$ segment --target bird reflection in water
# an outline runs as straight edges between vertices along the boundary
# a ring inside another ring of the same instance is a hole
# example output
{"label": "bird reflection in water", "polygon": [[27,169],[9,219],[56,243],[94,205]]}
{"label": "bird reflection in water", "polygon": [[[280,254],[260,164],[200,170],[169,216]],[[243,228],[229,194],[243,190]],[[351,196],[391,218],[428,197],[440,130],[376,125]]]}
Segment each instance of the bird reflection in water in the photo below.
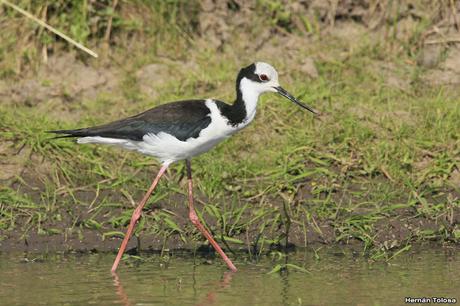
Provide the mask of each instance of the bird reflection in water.
{"label": "bird reflection in water", "polygon": [[227,271],[225,272],[224,272],[223,276],[218,282],[214,282],[211,289],[206,295],[205,299],[197,304],[195,305],[198,306],[204,306],[219,305],[217,304],[216,303],[217,298],[216,296],[216,292],[220,291],[221,289],[225,289],[230,287],[233,275],[236,273],[232,271]]}
{"label": "bird reflection in water", "polygon": [[[223,273],[222,278],[218,281],[210,284],[211,290],[207,292],[204,299],[196,304],[196,306],[207,306],[216,305],[217,299],[216,293],[222,289],[229,288],[231,284],[232,278],[235,272],[227,271]],[[129,306],[134,305],[130,300],[126,292],[123,287],[122,283],[119,277],[115,271],[112,274],[113,279],[113,283],[116,290],[116,294],[120,300],[120,304],[125,306]]]}
{"label": "bird reflection in water", "polygon": [[114,285],[116,289],[116,293],[119,298],[122,305],[129,306],[133,305],[130,301],[128,297],[116,272],[112,272],[113,280]]}

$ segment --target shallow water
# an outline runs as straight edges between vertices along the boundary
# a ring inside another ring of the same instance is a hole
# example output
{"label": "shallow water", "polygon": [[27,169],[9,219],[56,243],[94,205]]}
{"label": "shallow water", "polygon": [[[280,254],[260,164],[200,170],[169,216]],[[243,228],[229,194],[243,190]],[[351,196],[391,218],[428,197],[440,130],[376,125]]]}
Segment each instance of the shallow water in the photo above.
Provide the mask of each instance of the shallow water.
{"label": "shallow water", "polygon": [[[49,255],[0,254],[0,305],[7,305],[171,305],[404,305],[406,297],[443,297],[456,298],[459,305],[460,291],[460,262],[455,250],[426,247],[421,250],[401,255],[388,263],[371,263],[347,250],[330,249],[320,251],[320,260],[315,260],[312,251],[298,251],[279,261],[273,261],[267,256],[256,263],[241,259],[234,262],[240,270],[236,273],[228,272],[218,259],[207,265],[202,257],[195,258],[171,256],[166,264],[158,255],[142,255],[148,261],[130,260],[130,264],[122,263],[117,274],[113,276],[109,272],[115,254]],[[278,263],[284,262],[306,267],[310,273],[299,272],[292,268],[287,271],[268,274]]]}

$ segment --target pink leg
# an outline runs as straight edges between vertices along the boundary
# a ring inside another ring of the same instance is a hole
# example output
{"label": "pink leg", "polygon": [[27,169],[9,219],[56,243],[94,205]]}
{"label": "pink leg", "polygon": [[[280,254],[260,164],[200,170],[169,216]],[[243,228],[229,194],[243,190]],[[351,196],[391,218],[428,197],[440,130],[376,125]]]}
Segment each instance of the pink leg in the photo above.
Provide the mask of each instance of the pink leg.
{"label": "pink leg", "polygon": [[237,269],[232,262],[223,251],[211,235],[200,222],[198,217],[194,208],[193,193],[192,189],[193,189],[191,169],[191,165],[190,160],[186,160],[187,173],[188,181],[189,213],[189,217],[191,221],[198,230],[202,233],[224,260],[230,270],[236,273]]}
{"label": "pink leg", "polygon": [[128,229],[123,240],[116,258],[111,269],[112,272],[115,272],[117,268],[123,254],[126,248],[130,238],[131,237],[136,224],[141,215],[142,210],[151,194],[155,188],[159,180],[164,173],[168,166],[168,164],[164,164],[161,168],[149,189],[133,213],[131,219]]}

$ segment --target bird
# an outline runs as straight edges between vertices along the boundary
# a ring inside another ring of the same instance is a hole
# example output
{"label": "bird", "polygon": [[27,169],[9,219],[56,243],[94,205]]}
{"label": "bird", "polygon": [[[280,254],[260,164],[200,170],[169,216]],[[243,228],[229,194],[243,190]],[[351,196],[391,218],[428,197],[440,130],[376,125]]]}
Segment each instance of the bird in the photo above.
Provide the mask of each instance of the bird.
{"label": "bird", "polygon": [[136,151],[142,154],[155,157],[161,164],[160,169],[146,193],[133,212],[125,235],[111,269],[112,273],[116,271],[129,240],[141,215],[144,206],[168,167],[173,163],[185,160],[188,184],[188,200],[189,218],[192,223],[205,237],[221,257],[231,271],[237,271],[236,267],[200,221],[194,208],[191,158],[206,152],[218,144],[250,124],[254,119],[259,98],[261,94],[269,92],[277,93],[303,108],[316,115],[321,115],[318,111],[298,100],[280,85],[278,79],[278,73],[273,66],[264,62],[255,62],[239,70],[236,80],[236,98],[232,105],[213,98],[204,99],[184,100],[162,104],[139,114],[103,125],[78,129],[54,130],[48,132],[57,134],[55,138],[77,138],[77,144],[103,144],[117,146],[129,150]]}

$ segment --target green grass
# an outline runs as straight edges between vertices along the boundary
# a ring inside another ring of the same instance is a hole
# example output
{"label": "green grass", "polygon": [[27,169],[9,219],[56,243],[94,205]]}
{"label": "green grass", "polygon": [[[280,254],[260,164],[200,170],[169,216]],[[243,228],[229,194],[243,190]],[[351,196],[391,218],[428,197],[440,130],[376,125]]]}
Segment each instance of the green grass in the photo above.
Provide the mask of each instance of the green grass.
{"label": "green grass", "polygon": [[[292,63],[279,58],[271,59],[274,66],[278,68],[282,85],[301,99],[324,113],[320,121],[280,97],[267,94],[261,100],[255,122],[246,129],[211,151],[193,160],[194,177],[198,214],[219,240],[232,249],[243,249],[253,256],[258,256],[274,247],[286,244],[286,237],[300,246],[308,246],[312,240],[343,244],[361,241],[363,253],[373,258],[389,260],[419,240],[458,241],[460,233],[452,215],[458,216],[460,206],[460,187],[451,180],[453,173],[460,170],[460,111],[457,91],[447,88],[425,86],[419,79],[420,69],[407,63],[413,55],[388,53],[385,45],[371,45],[365,40],[352,48],[345,42],[332,39],[318,42],[297,56],[317,55],[323,52],[333,55],[317,61],[320,78],[306,82],[305,77]],[[75,102],[69,112],[84,114],[75,121],[60,120],[60,114],[48,100],[39,109],[18,105],[0,111],[0,136],[9,152],[28,152],[24,170],[0,189],[0,240],[15,232],[21,234],[13,239],[23,238],[35,233],[39,235],[75,235],[84,240],[85,230],[97,231],[105,239],[122,236],[136,203],[160,166],[154,159],[104,146],[78,145],[68,140],[51,140],[46,130],[81,127],[109,121],[153,107],[161,101],[210,96],[229,101],[233,99],[233,82],[240,63],[235,62],[233,51],[215,54],[199,47],[193,56],[199,68],[191,72],[178,65],[170,64],[174,77],[160,89],[158,98],[152,101],[139,94],[134,71],[147,63],[159,61],[156,56],[182,37],[165,44],[151,43],[152,53],[137,51],[121,65],[125,73],[118,93],[104,93],[94,100]],[[162,240],[160,247],[166,247],[171,239],[189,243],[204,240],[187,220],[184,165],[173,165],[150,200],[136,233],[153,235]],[[383,61],[393,63],[397,67],[396,76],[411,83],[409,88],[399,89],[386,84],[385,74],[372,65]],[[336,60],[338,45],[349,53],[345,60]],[[255,56],[241,52],[242,62],[251,62]],[[123,58],[124,48],[114,48],[114,57]],[[185,50],[177,47],[177,58],[184,56]],[[392,237],[397,231],[408,231],[404,235]],[[395,229],[394,223],[401,224],[401,229]],[[165,34],[152,33],[153,38]],[[277,23],[286,17],[277,16]],[[107,105],[114,106],[108,113]]]}

